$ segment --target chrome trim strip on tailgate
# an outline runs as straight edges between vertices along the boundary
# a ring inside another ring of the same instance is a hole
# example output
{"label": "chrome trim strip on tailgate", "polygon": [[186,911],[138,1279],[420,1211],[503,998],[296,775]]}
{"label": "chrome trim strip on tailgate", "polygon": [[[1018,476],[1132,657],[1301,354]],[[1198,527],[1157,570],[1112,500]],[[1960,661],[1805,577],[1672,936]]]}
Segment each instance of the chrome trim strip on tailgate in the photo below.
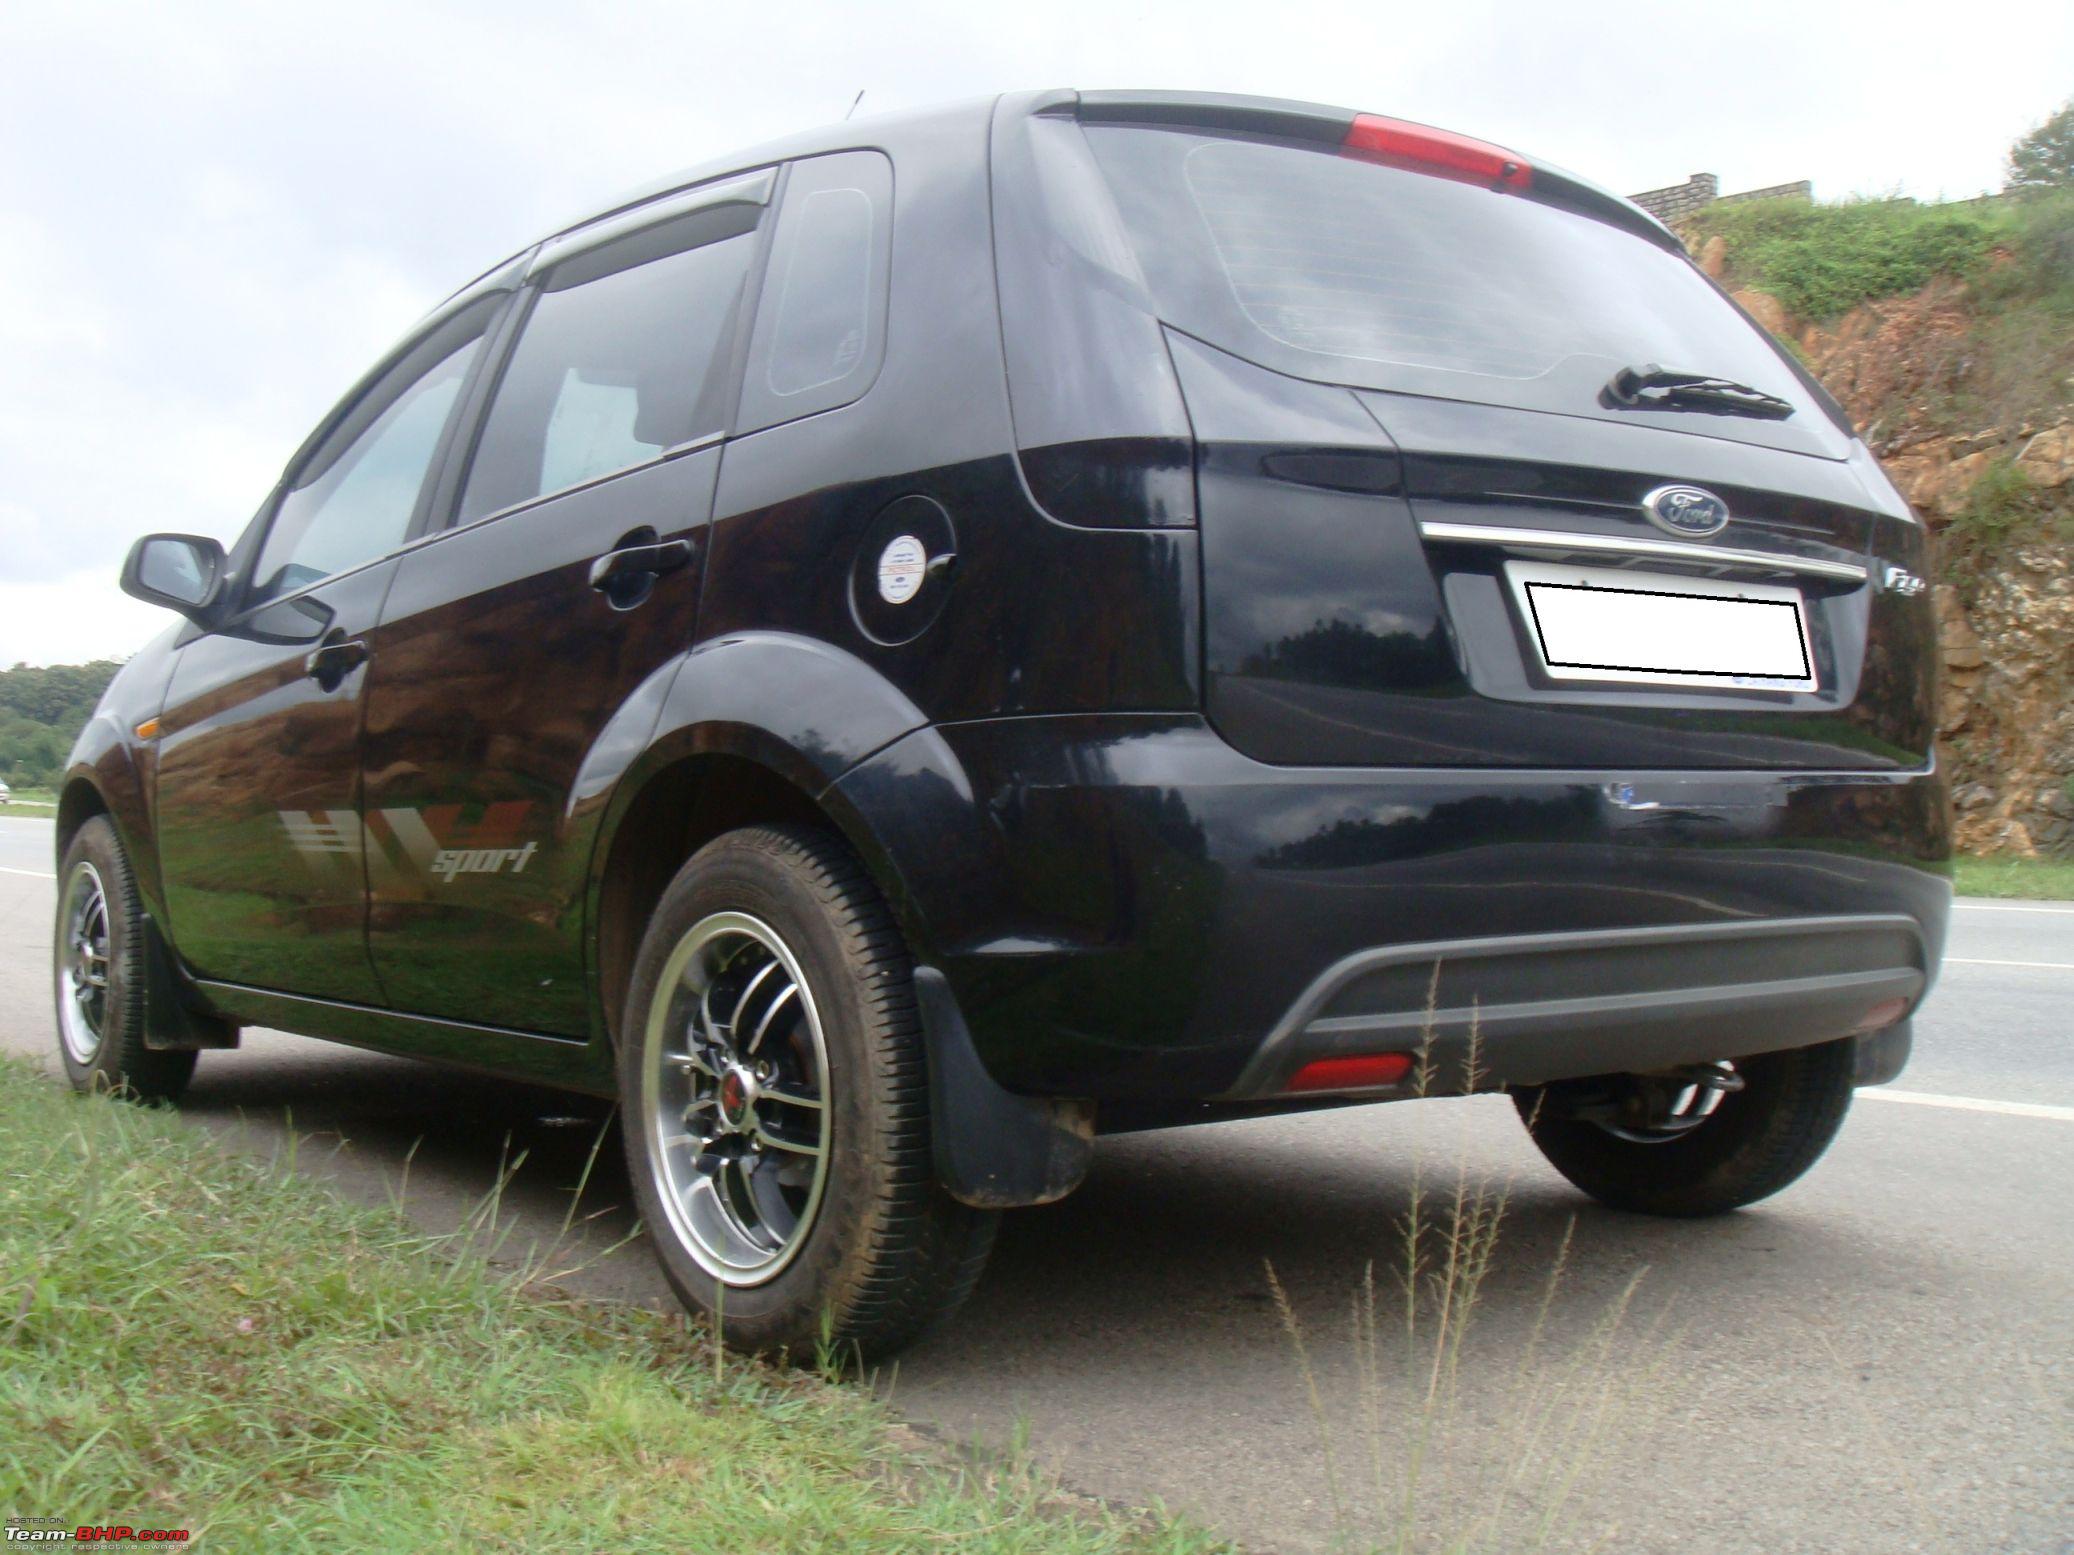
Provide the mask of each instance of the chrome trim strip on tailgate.
{"label": "chrome trim strip on tailgate", "polygon": [[1418,524],[1423,539],[1473,543],[1552,552],[1610,554],[1709,563],[1719,566],[1757,568],[1864,584],[1868,575],[1866,566],[1769,552],[1756,552],[1672,541],[1575,532],[1462,523],[1422,521]]}

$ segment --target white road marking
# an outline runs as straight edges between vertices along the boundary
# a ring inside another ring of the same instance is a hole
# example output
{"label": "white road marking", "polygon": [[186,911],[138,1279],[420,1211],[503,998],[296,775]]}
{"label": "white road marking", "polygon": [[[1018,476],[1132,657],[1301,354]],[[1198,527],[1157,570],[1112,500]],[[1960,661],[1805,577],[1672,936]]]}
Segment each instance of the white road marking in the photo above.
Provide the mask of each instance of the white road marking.
{"label": "white road marking", "polygon": [[26,870],[0,866],[0,873],[53,880],[57,877],[53,873],[40,871]]}
{"label": "white road marking", "polygon": [[1965,901],[1955,901],[1953,905],[1958,910],[1996,912],[2018,912],[2051,915],[2074,916],[2074,907],[2056,906],[2041,906]]}
{"label": "white road marking", "polygon": [[2032,1117],[2074,1122],[2074,1107],[2035,1103],[2008,1102],[1976,1098],[1892,1090],[1878,1087],[1857,1090],[1856,1095],[1864,1099],[2012,1116]]}
{"label": "white road marking", "polygon": [[1945,957],[1945,965],[1984,966],[2074,971],[2074,963],[2058,963]]}

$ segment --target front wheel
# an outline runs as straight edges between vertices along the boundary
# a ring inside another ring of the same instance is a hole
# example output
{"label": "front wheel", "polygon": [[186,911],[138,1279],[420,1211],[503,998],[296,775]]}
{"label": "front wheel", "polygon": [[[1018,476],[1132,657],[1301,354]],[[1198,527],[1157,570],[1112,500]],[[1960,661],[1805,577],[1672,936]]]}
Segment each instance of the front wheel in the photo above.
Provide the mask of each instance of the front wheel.
{"label": "front wheel", "polygon": [[637,1202],[667,1279],[685,1303],[713,1319],[727,1342],[745,1350],[874,1358],[902,1347],[957,1306],[980,1274],[998,1217],[952,1200],[933,1175],[923,1042],[906,947],[870,880],[838,840],[805,827],[744,828],[707,845],[686,864],[658,903],[637,958],[621,1039],[620,1083],[629,1165]]}
{"label": "front wheel", "polygon": [[1699,1217],[1725,1213],[1771,1196],[1804,1174],[1831,1144],[1849,1108],[1854,1082],[1854,1043],[1849,1039],[1741,1059],[1672,1076],[1619,1076],[1515,1091],[1515,1102],[1535,1143],[1552,1165],[1577,1187],[1610,1207],[1664,1216]]}
{"label": "front wheel", "polygon": [[59,874],[58,906],[53,935],[53,979],[60,1052],[68,1079],[77,1090],[109,1090],[140,1100],[173,1100],[186,1088],[196,1066],[195,1052],[155,1050],[146,1044],[144,916],[127,856],[111,823],[98,815],[84,822],[68,847]]}

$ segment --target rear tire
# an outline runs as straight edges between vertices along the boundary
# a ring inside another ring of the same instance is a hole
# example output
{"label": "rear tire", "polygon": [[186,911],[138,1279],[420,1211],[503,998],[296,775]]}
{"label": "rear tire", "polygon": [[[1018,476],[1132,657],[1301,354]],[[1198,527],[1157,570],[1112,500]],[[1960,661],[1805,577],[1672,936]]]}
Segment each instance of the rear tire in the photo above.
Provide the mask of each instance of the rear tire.
{"label": "rear tire", "polygon": [[619,1049],[625,1142],[636,1200],[666,1278],[686,1305],[715,1321],[726,1343],[746,1351],[873,1360],[905,1346],[960,1305],[982,1271],[999,1216],[954,1201],[934,1177],[923,1036],[912,988],[912,960],[883,902],[853,856],[831,835],[791,825],[736,830],[703,848],[679,872],[654,911],[635,964]]}
{"label": "rear tire", "polygon": [[1690,1132],[1650,1143],[1618,1136],[1600,1124],[1559,1115],[1545,1088],[1516,1091],[1515,1103],[1537,1147],[1557,1170],[1585,1193],[1613,1208],[1668,1217],[1705,1217],[1732,1211],[1781,1191],[1808,1170],[1832,1142],[1848,1110],[1853,1092],[1854,1044],[1848,1039],[1735,1061],[1744,1089],[1721,1097],[1718,1107]]}
{"label": "rear tire", "polygon": [[106,1090],[144,1101],[171,1101],[184,1091],[195,1069],[195,1051],[159,1051],[146,1046],[145,971],[143,912],[128,859],[113,826],[104,815],[83,823],[67,850],[59,874],[58,908],[53,933],[53,975],[60,1053],[69,1082],[78,1091]]}

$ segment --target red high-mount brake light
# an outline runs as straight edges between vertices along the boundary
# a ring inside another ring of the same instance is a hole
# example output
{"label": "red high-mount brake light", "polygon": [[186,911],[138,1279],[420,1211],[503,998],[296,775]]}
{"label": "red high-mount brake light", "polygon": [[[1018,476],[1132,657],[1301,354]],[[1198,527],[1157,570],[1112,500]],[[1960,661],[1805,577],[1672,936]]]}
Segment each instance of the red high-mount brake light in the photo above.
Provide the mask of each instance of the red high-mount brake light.
{"label": "red high-mount brake light", "polygon": [[1376,115],[1358,114],[1342,142],[1343,149],[1410,170],[1461,181],[1525,191],[1532,187],[1532,169],[1526,162],[1501,147],[1439,129]]}
{"label": "red high-mount brake light", "polygon": [[1403,1080],[1413,1067],[1412,1055],[1400,1052],[1327,1058],[1315,1060],[1299,1068],[1284,1087],[1286,1093],[1363,1089],[1395,1084]]}

